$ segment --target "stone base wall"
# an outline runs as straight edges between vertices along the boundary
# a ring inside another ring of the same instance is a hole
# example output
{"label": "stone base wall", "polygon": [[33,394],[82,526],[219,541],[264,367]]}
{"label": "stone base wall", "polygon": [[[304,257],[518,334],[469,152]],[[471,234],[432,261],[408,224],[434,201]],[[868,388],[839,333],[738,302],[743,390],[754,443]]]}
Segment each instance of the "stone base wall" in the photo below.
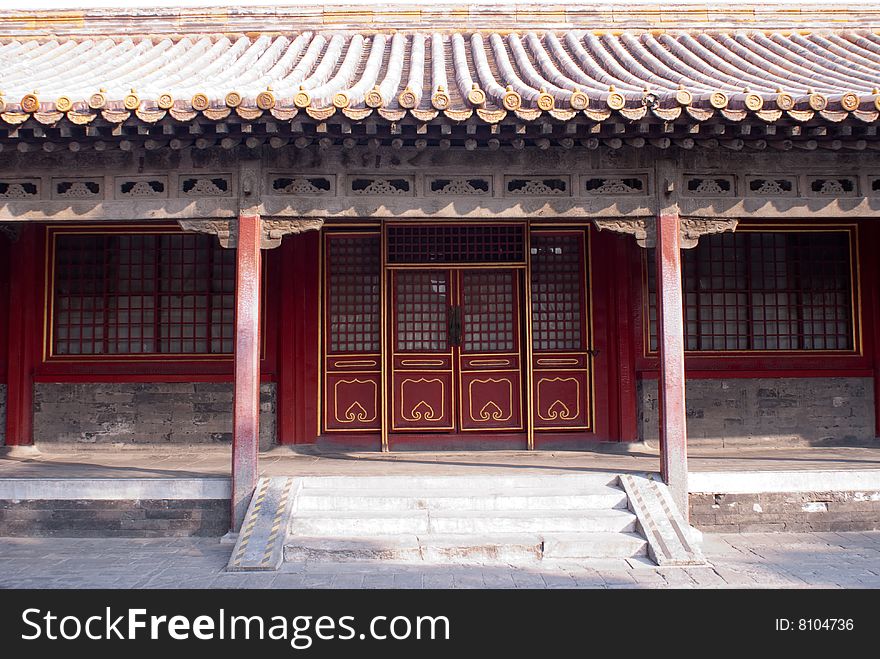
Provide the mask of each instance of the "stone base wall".
{"label": "stone base wall", "polygon": [[92,537],[115,536],[120,537],[221,536],[228,531],[230,523],[230,508],[228,499],[169,500],[169,499],[151,500],[0,500],[0,536],[63,537]]}
{"label": "stone base wall", "polygon": [[0,384],[0,446],[5,445],[6,429],[7,398],[7,385],[3,384]]}
{"label": "stone base wall", "polygon": [[735,494],[689,494],[690,523],[700,530],[714,532],[748,532],[867,531],[880,529],[880,491],[864,492],[830,492]]}
{"label": "stone base wall", "polygon": [[[37,444],[113,445],[198,444],[231,444],[233,420],[233,385],[229,383],[101,383],[71,384],[37,383],[34,392],[34,437]],[[276,443],[276,389],[274,384],[266,383],[261,386],[260,444],[264,449]]]}
{"label": "stone base wall", "polygon": [[[824,378],[761,378],[691,379],[686,384],[688,442],[693,444],[782,446],[809,444],[860,442],[875,438],[874,419],[873,382],[871,378],[828,377]],[[645,380],[639,383],[639,426],[641,440],[656,440],[658,435],[657,380]]]}

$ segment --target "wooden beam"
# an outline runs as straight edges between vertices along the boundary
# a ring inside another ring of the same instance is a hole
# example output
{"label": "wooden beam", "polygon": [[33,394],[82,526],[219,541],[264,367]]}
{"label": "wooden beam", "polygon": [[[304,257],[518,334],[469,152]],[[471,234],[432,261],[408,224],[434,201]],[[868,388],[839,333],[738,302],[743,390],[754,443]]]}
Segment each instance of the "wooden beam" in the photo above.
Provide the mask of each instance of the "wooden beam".
{"label": "wooden beam", "polygon": [[682,303],[680,218],[676,211],[658,214],[656,221],[656,233],[657,331],[659,354],[659,379],[658,383],[659,429],[661,460],[661,475],[685,519],[688,519],[687,462],[687,439],[685,393],[684,344]]}
{"label": "wooden beam", "polygon": [[238,232],[236,258],[234,384],[232,472],[232,531],[239,531],[258,480],[259,416],[260,394],[260,333],[261,221],[259,215],[240,215],[238,221]]}

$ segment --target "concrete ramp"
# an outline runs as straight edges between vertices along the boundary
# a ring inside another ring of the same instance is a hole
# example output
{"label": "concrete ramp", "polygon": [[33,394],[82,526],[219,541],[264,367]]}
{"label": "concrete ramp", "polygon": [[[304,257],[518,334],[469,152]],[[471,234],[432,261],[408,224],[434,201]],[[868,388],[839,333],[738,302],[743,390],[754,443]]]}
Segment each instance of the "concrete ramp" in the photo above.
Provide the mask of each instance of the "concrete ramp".
{"label": "concrete ramp", "polygon": [[249,507],[227,567],[228,571],[256,571],[277,570],[283,559],[283,546],[286,534],[286,528],[293,509],[298,480],[291,477],[277,477],[273,478],[261,478]]}

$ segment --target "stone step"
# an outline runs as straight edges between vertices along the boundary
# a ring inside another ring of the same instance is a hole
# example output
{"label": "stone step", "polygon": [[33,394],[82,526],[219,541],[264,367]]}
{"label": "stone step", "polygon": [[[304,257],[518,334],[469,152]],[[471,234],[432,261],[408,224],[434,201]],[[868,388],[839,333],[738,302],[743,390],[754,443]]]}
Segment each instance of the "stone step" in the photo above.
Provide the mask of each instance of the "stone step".
{"label": "stone step", "polygon": [[512,474],[490,475],[483,474],[446,476],[415,475],[407,476],[307,476],[302,478],[302,487],[303,491],[320,490],[353,490],[361,492],[376,489],[393,489],[403,491],[418,492],[425,489],[456,491],[490,488],[505,489],[539,489],[588,488],[617,485],[619,481],[618,474],[601,472],[583,473],[533,474]]}
{"label": "stone step", "polygon": [[624,533],[591,533],[569,534],[549,534],[544,537],[543,559],[578,559],[631,557],[647,555],[647,543],[645,539],[636,533],[632,532]]}
{"label": "stone step", "polygon": [[618,509],[583,511],[443,511],[431,512],[420,510],[386,511],[297,511],[291,519],[289,532],[294,535],[323,536],[357,536],[403,534],[467,534],[516,533],[520,532],[541,534],[556,533],[629,532],[635,529],[636,516],[626,510]]}
{"label": "stone step", "polygon": [[444,489],[426,489],[416,492],[401,491],[396,489],[369,489],[359,494],[346,489],[306,490],[301,491],[297,500],[297,510],[302,511],[340,511],[451,510],[577,510],[626,508],[628,498],[620,488],[604,485],[599,487],[582,489],[554,488],[544,490],[536,488],[486,489],[470,489],[462,491],[451,491]]}
{"label": "stone step", "polygon": [[497,533],[490,535],[454,534],[417,535],[407,534],[387,536],[318,537],[298,536],[289,537],[284,548],[284,559],[290,562],[313,561],[356,561],[361,560],[422,561],[434,563],[495,562],[529,562],[544,559],[593,559],[626,558],[646,555],[646,541],[633,533],[591,533],[541,536],[537,534]]}

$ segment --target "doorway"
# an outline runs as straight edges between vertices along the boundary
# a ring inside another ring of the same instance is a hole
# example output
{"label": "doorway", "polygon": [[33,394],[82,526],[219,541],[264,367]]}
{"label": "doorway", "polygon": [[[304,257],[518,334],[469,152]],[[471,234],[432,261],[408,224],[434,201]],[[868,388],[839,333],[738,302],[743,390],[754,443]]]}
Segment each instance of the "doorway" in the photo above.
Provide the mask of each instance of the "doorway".
{"label": "doorway", "polygon": [[391,432],[518,432],[523,430],[522,270],[487,266],[482,268],[394,270],[391,274],[391,342],[392,346],[391,389]]}

